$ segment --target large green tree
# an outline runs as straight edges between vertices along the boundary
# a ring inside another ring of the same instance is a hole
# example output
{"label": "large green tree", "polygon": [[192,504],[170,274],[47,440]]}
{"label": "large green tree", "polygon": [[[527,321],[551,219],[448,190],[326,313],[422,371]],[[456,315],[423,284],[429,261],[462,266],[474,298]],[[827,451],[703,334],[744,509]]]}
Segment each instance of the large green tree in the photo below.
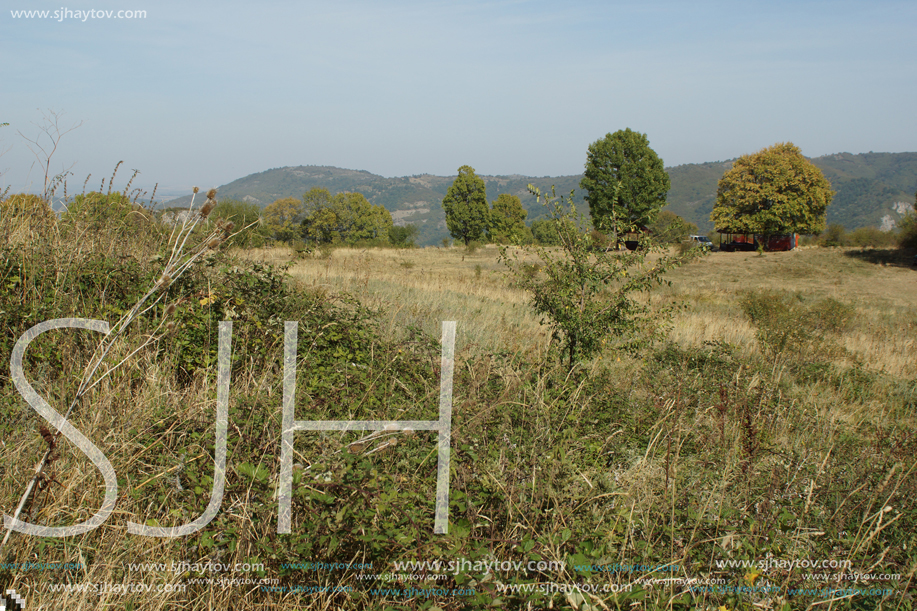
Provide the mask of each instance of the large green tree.
{"label": "large green tree", "polygon": [[319,191],[327,191],[314,189],[305,195],[315,195],[306,200],[305,206],[318,206],[302,221],[302,234],[308,239],[323,243],[344,242],[348,244],[367,243],[387,243],[389,239],[389,231],[393,224],[391,215],[382,205],[373,205],[360,193],[350,192],[340,193],[328,199]]}
{"label": "large green tree", "polygon": [[490,212],[490,223],[488,229],[488,234],[492,242],[507,243],[520,243],[525,233],[525,220],[528,212],[523,208],[519,197],[508,194],[500,194],[492,204],[492,208]]}
{"label": "large green tree", "polygon": [[803,156],[799,148],[789,142],[775,144],[756,153],[740,157],[718,182],[717,199],[710,217],[717,230],[724,232],[770,235],[783,233],[820,234],[826,227],[826,210],[834,194],[828,181],[820,170]]}
{"label": "large green tree", "polygon": [[650,146],[646,135],[627,128],[608,135],[589,146],[584,175],[579,186],[586,191],[585,199],[589,205],[594,226],[598,229],[615,233],[650,224],[666,201],[666,195],[670,188],[670,180],[662,161]]}
{"label": "large green tree", "polygon": [[486,189],[484,181],[476,175],[472,167],[466,165],[459,168],[457,177],[449,188],[442,202],[446,217],[446,223],[452,237],[465,243],[480,240],[489,226],[489,209],[486,197]]}
{"label": "large green tree", "polygon": [[317,210],[324,208],[331,207],[333,197],[327,188],[320,187],[314,187],[303,195],[304,208],[306,216],[313,214]]}
{"label": "large green tree", "polygon": [[304,214],[303,202],[295,198],[285,197],[274,201],[263,209],[262,218],[265,226],[275,239],[282,241],[288,241],[298,238],[298,227]]}

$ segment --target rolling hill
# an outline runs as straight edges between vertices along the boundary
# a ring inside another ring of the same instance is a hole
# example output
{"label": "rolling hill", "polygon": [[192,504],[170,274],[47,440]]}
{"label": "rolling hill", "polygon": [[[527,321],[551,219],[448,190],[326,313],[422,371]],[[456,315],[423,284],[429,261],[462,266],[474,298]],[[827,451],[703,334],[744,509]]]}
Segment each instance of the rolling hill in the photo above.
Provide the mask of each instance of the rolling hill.
{"label": "rolling hill", "polygon": [[[361,192],[374,204],[381,204],[390,211],[397,225],[414,224],[419,228],[418,244],[434,244],[448,236],[441,201],[454,178],[424,174],[407,177],[387,178],[364,171],[322,166],[297,166],[271,169],[244,177],[218,188],[220,199],[238,199],[264,206],[281,197],[299,197],[313,187],[323,187],[334,193],[348,191]],[[912,206],[917,185],[917,153],[840,153],[811,159],[826,175],[837,193],[828,209],[828,222],[841,224],[849,230],[864,226],[876,226],[888,229]],[[709,216],[715,200],[718,179],[733,164],[730,160],[676,166],[667,169],[672,183],[666,208],[697,224],[704,233],[713,229]],[[545,215],[545,210],[526,189],[530,182],[544,191],[554,186],[558,194],[575,193],[574,199],[582,212],[588,212],[578,186],[582,175],[534,177],[512,175],[508,176],[483,176],[489,200],[494,200],[501,192],[519,196],[529,213],[529,221]],[[168,207],[187,206],[190,196],[168,202]]]}

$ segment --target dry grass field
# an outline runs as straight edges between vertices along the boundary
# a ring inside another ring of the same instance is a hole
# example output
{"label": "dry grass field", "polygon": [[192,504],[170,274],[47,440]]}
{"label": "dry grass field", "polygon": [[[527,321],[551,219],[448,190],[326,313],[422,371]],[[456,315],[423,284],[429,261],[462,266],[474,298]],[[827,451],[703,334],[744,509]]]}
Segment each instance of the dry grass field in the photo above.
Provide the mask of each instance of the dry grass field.
{"label": "dry grass field", "polygon": [[[808,301],[831,297],[856,308],[858,316],[843,338],[844,348],[861,358],[866,367],[902,377],[915,377],[917,368],[917,270],[902,266],[871,263],[860,256],[862,249],[808,249],[760,254],[752,252],[717,252],[668,274],[673,286],[655,290],[651,297],[655,303],[678,301],[687,306],[673,318],[670,338],[684,345],[698,347],[706,341],[724,341],[741,347],[747,354],[757,350],[754,330],[738,304],[743,292],[760,289],[786,291]],[[510,285],[505,267],[498,262],[499,248],[489,245],[469,254],[464,248],[384,249],[336,249],[322,257],[296,258],[287,247],[244,252],[240,255],[277,264],[292,262],[289,273],[305,286],[352,293],[366,304],[383,309],[392,329],[416,325],[435,335],[441,320],[458,320],[459,344],[481,351],[544,349],[550,335],[526,306],[526,295]]]}
{"label": "dry grass field", "polygon": [[[548,356],[549,336],[498,260],[499,248],[487,248],[335,249],[301,256],[286,248],[245,250],[203,259],[174,294],[173,327],[89,394],[71,419],[111,460],[120,484],[117,509],[103,527],[72,538],[13,535],[0,557],[0,584],[27,596],[28,609],[165,611],[170,610],[436,609],[733,610],[913,609],[917,551],[917,367],[917,271],[879,252],[809,248],[787,253],[714,253],[668,273],[670,283],[642,297],[656,310],[681,305],[643,348],[629,352],[610,347],[593,360],[567,369]],[[5,349],[38,320],[69,315],[114,320],[161,275],[155,242],[139,254],[117,251],[130,239],[101,232],[97,239],[113,247],[98,253],[44,247],[4,249],[0,277]],[[416,410],[434,413],[439,395],[439,335],[441,320],[458,321],[452,424],[449,535],[432,535],[433,436],[423,432],[359,439],[358,433],[296,434],[292,534],[277,533],[284,320],[301,321],[296,418],[388,420]],[[178,526],[202,514],[213,483],[216,324],[224,318],[234,322],[226,489],[216,518],[196,534],[168,539],[129,535],[125,522]],[[56,525],[85,521],[100,505],[105,489],[97,468],[62,439],[38,496],[23,514],[36,523]],[[11,514],[48,442],[39,419],[5,377],[0,396],[0,497],[3,513]],[[26,374],[54,406],[68,402],[91,344],[75,334],[36,341]],[[512,571],[397,569],[395,562],[546,562],[552,568]],[[127,356],[169,317],[157,309],[116,345],[114,354]],[[777,561],[849,562],[850,577],[829,577]],[[376,578],[365,570],[301,568],[311,562],[371,564]],[[219,564],[226,572],[172,568],[181,562]],[[750,317],[773,303],[776,323]],[[780,349],[767,324],[793,341]],[[289,281],[263,264],[288,265]],[[21,569],[28,562],[76,568]],[[611,566],[645,567],[636,571],[607,571]]]}

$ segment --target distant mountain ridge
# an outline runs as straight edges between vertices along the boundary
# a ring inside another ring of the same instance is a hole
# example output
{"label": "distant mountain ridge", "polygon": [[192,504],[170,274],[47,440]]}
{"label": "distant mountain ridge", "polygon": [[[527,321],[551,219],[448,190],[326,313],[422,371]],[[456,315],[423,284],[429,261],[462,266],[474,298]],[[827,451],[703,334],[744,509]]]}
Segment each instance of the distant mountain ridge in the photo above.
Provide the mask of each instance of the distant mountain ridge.
{"label": "distant mountain ridge", "polygon": [[[455,176],[444,177],[426,174],[405,177],[387,178],[365,171],[323,166],[297,166],[272,169],[240,178],[218,188],[219,198],[249,201],[263,207],[281,197],[300,197],[312,187],[323,187],[334,193],[349,191],[362,193],[374,204],[380,204],[390,211],[396,224],[414,224],[419,228],[418,244],[434,244],[448,236],[441,201]],[[837,193],[828,209],[828,222],[842,224],[849,230],[864,226],[880,226],[889,229],[912,206],[917,185],[917,153],[839,153],[811,159],[824,173]],[[703,233],[713,229],[709,216],[716,198],[717,182],[735,160],[679,165],[667,169],[672,185],[667,198],[667,209],[698,225]],[[582,213],[589,213],[578,186],[582,175],[543,177],[480,175],[486,185],[488,200],[493,201],[501,192],[519,196],[529,213],[529,220],[545,215],[545,210],[526,189],[532,183],[544,192],[554,186],[558,194],[574,193],[574,200]],[[169,207],[189,205],[190,196],[167,202]]]}

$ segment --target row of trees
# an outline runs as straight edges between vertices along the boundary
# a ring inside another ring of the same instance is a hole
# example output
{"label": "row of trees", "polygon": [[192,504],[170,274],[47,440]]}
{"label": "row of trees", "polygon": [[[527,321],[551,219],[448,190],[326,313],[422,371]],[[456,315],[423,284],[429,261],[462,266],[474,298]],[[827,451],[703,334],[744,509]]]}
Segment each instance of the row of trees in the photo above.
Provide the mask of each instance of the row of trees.
{"label": "row of trees", "polygon": [[[619,234],[645,228],[655,221],[670,187],[670,180],[661,160],[650,147],[646,135],[628,129],[609,134],[589,146],[584,177],[581,182],[590,210],[593,226],[600,231],[613,234],[615,242]],[[519,243],[527,235],[525,224],[526,213],[518,197],[503,193],[488,207],[484,181],[476,175],[474,169],[467,165],[460,168],[442,203],[446,216],[446,223],[452,237],[466,243],[487,237],[490,241]],[[531,224],[531,239],[543,244],[557,243],[559,239],[555,219],[543,219]]]}
{"label": "row of trees", "polygon": [[[799,148],[791,143],[779,143],[753,154],[740,157],[719,181],[717,199],[710,219],[720,232],[768,235],[790,233],[816,235],[825,230],[826,210],[834,194],[829,183],[820,170],[803,156]],[[646,135],[625,128],[589,145],[584,175],[581,183],[596,229],[613,233],[649,229],[654,233],[663,232],[675,240],[698,228],[670,214],[660,214],[671,183],[661,160],[650,147]]]}
{"label": "row of trees", "polygon": [[[720,232],[769,235],[784,233],[819,235],[826,227],[826,210],[834,194],[821,171],[802,156],[800,149],[791,143],[780,143],[750,155],[741,156],[721,178],[711,220]],[[580,184],[589,207],[593,227],[616,243],[625,233],[650,231],[664,242],[675,242],[697,231],[697,226],[662,210],[671,184],[662,160],[650,146],[646,135],[627,128],[610,134],[588,146],[584,175]],[[396,228],[388,211],[380,205],[372,205],[361,193],[342,193],[332,196],[326,189],[313,188],[300,200],[285,197],[264,208],[264,225],[279,240],[303,239],[314,243],[409,243],[413,228]],[[544,244],[557,243],[558,233],[553,220],[543,219],[526,228],[527,213],[518,196],[502,194],[488,205],[485,184],[472,167],[463,164],[442,202],[448,230],[453,238],[466,244],[484,240],[501,243],[518,243],[534,241]]]}
{"label": "row of trees", "polygon": [[510,194],[502,194],[488,207],[485,184],[472,167],[465,165],[459,168],[457,177],[447,191],[442,203],[445,212],[447,228],[453,238],[467,244],[487,238],[491,241],[519,243],[525,234],[525,221],[527,214],[518,197]]}
{"label": "row of trees", "polygon": [[382,205],[372,205],[362,193],[346,192],[333,195],[326,189],[316,187],[307,192],[301,200],[291,197],[279,199],[265,207],[262,216],[264,228],[276,239],[282,241],[304,240],[315,244],[374,244],[405,243],[412,240],[417,231],[409,228],[399,228],[396,232],[391,214]]}
{"label": "row of trees", "polygon": [[[829,183],[820,170],[802,156],[800,149],[788,141],[739,158],[719,182],[716,202],[710,218],[720,232],[772,235],[781,233],[820,234],[826,229],[826,210],[834,194]],[[650,146],[646,135],[627,128],[608,135],[589,146],[582,183],[594,227],[617,240],[618,233],[648,229],[656,233],[661,227],[671,236],[683,234],[692,225],[659,214],[671,184],[660,158]],[[302,239],[318,243],[411,243],[417,228],[396,228],[388,211],[382,205],[372,205],[361,193],[342,193],[332,196],[327,189],[313,188],[300,200],[285,197],[265,207],[260,233],[284,241]],[[442,203],[451,237],[466,243],[483,239],[504,243],[534,240],[547,244],[556,239],[556,229],[548,221],[536,222],[530,230],[525,227],[526,212],[517,196],[502,194],[488,207],[484,182],[468,165],[462,166]],[[58,125],[60,114],[50,111],[40,129],[51,140],[47,151],[37,140],[29,140],[42,154],[35,155],[46,169],[43,200],[49,202],[54,183],[67,177],[66,173],[50,179],[47,170],[60,138],[80,125],[62,130]],[[250,225],[257,217],[257,206],[234,201],[230,210],[223,210],[239,224]],[[915,222],[911,216],[902,221],[906,232],[911,232]]]}

